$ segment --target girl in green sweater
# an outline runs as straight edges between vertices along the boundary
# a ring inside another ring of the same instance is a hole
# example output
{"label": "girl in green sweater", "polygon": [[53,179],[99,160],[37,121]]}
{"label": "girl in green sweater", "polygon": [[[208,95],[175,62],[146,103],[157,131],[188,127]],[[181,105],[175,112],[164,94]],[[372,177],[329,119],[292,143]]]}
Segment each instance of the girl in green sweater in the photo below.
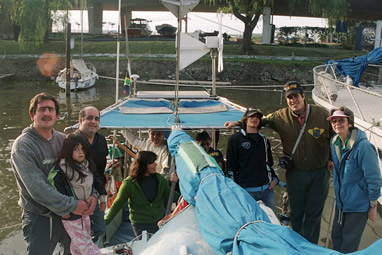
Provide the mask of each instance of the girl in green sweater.
{"label": "girl in green sweater", "polygon": [[[128,200],[129,206],[129,218],[134,232],[137,237],[145,230],[150,233],[155,233],[158,229],[157,223],[165,214],[165,205],[167,202],[170,192],[170,187],[167,180],[160,174],[156,173],[156,163],[157,155],[150,151],[140,151],[130,168],[129,175],[123,182],[119,190],[118,195],[105,218],[106,225],[110,223],[116,215],[123,207]],[[179,198],[179,194],[175,194],[174,201],[175,201]],[[170,180],[174,180],[174,176],[171,176]]]}

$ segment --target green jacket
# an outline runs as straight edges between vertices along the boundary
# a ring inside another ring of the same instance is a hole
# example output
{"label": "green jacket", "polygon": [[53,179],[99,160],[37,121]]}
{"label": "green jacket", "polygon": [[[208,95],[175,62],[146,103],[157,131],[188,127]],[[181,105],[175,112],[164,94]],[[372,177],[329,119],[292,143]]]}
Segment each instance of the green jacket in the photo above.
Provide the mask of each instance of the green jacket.
{"label": "green jacket", "polygon": [[[168,199],[170,192],[170,187],[168,182],[162,175],[157,173],[156,176],[158,180],[158,191],[156,197],[152,203],[147,200],[143,193],[139,184],[136,180],[133,180],[130,176],[123,180],[123,182],[118,192],[118,195],[105,218],[106,224],[109,224],[116,215],[124,206],[127,200],[129,204],[129,218],[132,223],[141,224],[156,224],[165,214],[165,203]],[[177,201],[180,195],[179,193],[175,193],[174,197],[174,201]]]}
{"label": "green jacket", "polygon": [[[328,111],[316,105],[311,105],[310,112],[305,130],[294,154],[293,159],[295,164],[295,168],[304,171],[311,171],[318,168],[326,166],[328,162],[330,153],[330,143],[329,143],[332,132],[329,121],[327,119],[329,115]],[[276,131],[280,136],[283,148],[283,153],[290,156],[302,126],[296,116],[294,116],[289,108],[284,108],[272,113],[271,113],[262,119],[263,123]]]}

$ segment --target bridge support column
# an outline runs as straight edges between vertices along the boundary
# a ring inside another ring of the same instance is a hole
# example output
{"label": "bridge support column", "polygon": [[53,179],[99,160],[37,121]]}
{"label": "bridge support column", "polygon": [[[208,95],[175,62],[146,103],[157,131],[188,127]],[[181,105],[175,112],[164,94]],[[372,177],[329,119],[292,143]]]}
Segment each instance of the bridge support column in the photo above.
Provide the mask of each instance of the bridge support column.
{"label": "bridge support column", "polygon": [[376,33],[375,44],[374,48],[377,48],[382,47],[382,20],[378,20],[377,22]]}
{"label": "bridge support column", "polygon": [[270,23],[271,17],[271,8],[269,7],[265,7],[263,10],[263,23],[262,40],[262,44],[271,44],[272,27]]}
{"label": "bridge support column", "polygon": [[102,34],[102,30],[103,12],[103,6],[101,3],[97,3],[93,1],[89,1],[87,2],[88,10],[88,18],[89,30],[89,34]]}

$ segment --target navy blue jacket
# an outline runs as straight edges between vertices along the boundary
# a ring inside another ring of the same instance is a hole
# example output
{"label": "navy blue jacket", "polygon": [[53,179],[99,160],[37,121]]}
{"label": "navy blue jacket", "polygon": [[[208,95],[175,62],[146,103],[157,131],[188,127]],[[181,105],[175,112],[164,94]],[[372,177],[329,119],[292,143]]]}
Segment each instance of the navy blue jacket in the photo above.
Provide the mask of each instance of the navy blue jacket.
{"label": "navy blue jacket", "polygon": [[272,167],[273,165],[273,161],[270,143],[268,139],[263,135],[259,133],[261,139],[257,143],[247,136],[246,132],[242,128],[240,132],[233,134],[229,139],[227,149],[227,162],[226,166],[228,177],[233,178],[233,180],[243,188],[252,187],[259,187],[270,183],[274,178],[278,183],[278,179]]}

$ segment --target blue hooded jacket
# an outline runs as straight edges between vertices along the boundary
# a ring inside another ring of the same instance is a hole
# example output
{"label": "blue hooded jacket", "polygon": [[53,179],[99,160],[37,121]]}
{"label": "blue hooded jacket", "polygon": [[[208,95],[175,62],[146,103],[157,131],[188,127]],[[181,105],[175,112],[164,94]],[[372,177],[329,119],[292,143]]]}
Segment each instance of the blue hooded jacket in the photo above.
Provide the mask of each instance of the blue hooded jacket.
{"label": "blue hooded jacket", "polygon": [[334,166],[334,186],[336,197],[336,201],[338,209],[343,212],[367,212],[369,209],[370,201],[375,201],[380,197],[381,193],[382,180],[379,166],[377,153],[375,148],[368,140],[365,133],[356,127],[352,132],[341,158],[340,148],[334,144],[339,135],[332,136],[330,145]]}

